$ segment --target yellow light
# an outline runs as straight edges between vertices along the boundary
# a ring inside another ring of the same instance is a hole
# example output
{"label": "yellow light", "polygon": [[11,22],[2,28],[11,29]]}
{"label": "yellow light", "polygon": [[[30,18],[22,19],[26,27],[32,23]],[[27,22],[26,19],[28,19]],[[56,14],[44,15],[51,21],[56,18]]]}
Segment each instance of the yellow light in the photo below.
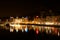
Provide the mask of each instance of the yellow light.
{"label": "yellow light", "polygon": [[40,24],[40,22],[37,23]]}
{"label": "yellow light", "polygon": [[20,26],[19,24],[15,24],[15,26],[14,24],[15,28],[18,28],[19,30]]}
{"label": "yellow light", "polygon": [[44,27],[46,29],[49,27]]}
{"label": "yellow light", "polygon": [[15,19],[15,23],[20,23],[22,20]]}
{"label": "yellow light", "polygon": [[58,31],[58,36],[60,36],[60,33]]}
{"label": "yellow light", "polygon": [[44,23],[47,25],[53,25],[55,23],[51,22],[53,23],[49,22]]}
{"label": "yellow light", "polygon": [[24,32],[23,28],[22,31],[23,32]]}
{"label": "yellow light", "polygon": [[11,24],[10,26],[14,27],[16,25]]}
{"label": "yellow light", "polygon": [[16,32],[18,32],[18,29],[16,29]]}
{"label": "yellow light", "polygon": [[49,34],[50,33],[53,31],[49,30]]}

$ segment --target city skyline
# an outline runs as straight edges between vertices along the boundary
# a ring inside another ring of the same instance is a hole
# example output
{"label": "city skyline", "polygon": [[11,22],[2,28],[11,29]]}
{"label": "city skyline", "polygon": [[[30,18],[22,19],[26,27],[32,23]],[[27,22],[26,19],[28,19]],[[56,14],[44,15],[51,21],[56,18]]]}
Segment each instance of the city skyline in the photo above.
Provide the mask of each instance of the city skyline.
{"label": "city skyline", "polygon": [[19,40],[17,39],[22,40],[42,40],[40,39],[45,40],[54,40],[58,39],[56,40],[60,39],[60,2],[58,1],[53,0],[55,1],[51,0],[53,1],[49,0],[51,1],[48,0],[47,2],[46,0],[45,1],[41,0],[33,0],[35,1],[31,0],[29,0],[25,1],[27,0],[23,0],[17,1],[19,0],[10,1],[12,0],[5,1],[1,0],[3,1],[0,1],[0,38],[6,40],[4,39],[9,39],[7,40],[12,39],[14,40],[15,39]]}

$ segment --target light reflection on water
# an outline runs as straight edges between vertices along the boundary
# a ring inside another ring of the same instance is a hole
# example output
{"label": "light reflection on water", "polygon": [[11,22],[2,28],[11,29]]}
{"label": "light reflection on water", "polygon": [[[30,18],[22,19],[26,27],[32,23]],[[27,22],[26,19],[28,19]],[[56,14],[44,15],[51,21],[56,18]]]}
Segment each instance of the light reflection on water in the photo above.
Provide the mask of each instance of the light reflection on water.
{"label": "light reflection on water", "polygon": [[26,32],[30,31],[32,28],[35,32],[36,30],[36,29],[40,32],[44,32],[44,31],[48,34],[57,34],[59,37],[60,33],[60,28],[52,27],[42,26],[30,25],[20,25],[20,28],[18,28],[16,27],[18,26],[14,27],[9,26],[11,27],[5,27],[7,26],[3,27],[3,28],[10,31],[10,32],[14,32],[15,29],[17,33],[20,29],[23,33],[25,31]]}

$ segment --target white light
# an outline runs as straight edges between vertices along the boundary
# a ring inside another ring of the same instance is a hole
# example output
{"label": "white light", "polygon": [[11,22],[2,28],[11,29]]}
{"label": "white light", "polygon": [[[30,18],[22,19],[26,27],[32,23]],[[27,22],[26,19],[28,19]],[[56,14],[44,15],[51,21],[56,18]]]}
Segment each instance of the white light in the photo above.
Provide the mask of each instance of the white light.
{"label": "white light", "polygon": [[58,31],[58,37],[60,35]]}
{"label": "white light", "polygon": [[9,17],[12,18],[14,17]]}
{"label": "white light", "polygon": [[24,32],[23,28],[22,31],[23,32]]}
{"label": "white light", "polygon": [[10,28],[10,32],[13,32],[14,30]]}
{"label": "white light", "polygon": [[25,31],[28,32],[28,30],[29,29],[25,28]]}
{"label": "white light", "polygon": [[34,25],[31,26],[34,27]]}
{"label": "white light", "polygon": [[23,16],[22,18],[24,18]]}
{"label": "white light", "polygon": [[47,22],[44,24],[49,25],[53,25],[55,23]]}
{"label": "white light", "polygon": [[13,26],[16,26],[11,24],[10,26],[15,27]]}
{"label": "white light", "polygon": [[40,16],[35,16],[38,17]]}
{"label": "white light", "polygon": [[18,29],[16,29],[16,32],[18,32]]}
{"label": "white light", "polygon": [[51,30],[49,30],[49,33],[51,33]]}

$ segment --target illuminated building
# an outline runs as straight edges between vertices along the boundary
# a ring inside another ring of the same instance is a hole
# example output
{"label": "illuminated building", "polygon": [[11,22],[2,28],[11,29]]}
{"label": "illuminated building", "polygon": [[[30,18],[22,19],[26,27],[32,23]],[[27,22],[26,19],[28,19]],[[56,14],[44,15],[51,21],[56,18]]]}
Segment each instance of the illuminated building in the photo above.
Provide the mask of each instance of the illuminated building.
{"label": "illuminated building", "polygon": [[[60,30],[60,29],[57,28],[57,29],[54,27],[42,26],[31,25],[27,25],[28,24],[37,24],[50,25],[60,25],[60,23],[56,20],[60,17],[57,18],[57,15],[56,17],[54,16],[50,16],[52,17],[48,16],[45,18],[39,18],[39,16],[37,16],[32,20],[28,20],[28,17],[24,17],[20,18],[16,17],[17,18],[10,17],[12,18],[5,20],[7,21],[0,22],[5,24],[0,24],[0,26],[5,26],[5,27],[7,30],[6,25],[7,24],[9,24],[10,28],[10,30],[9,28],[10,32],[13,32],[15,30],[17,32],[19,32],[20,29],[22,32],[26,31],[24,32],[28,32],[28,29],[30,31],[32,29],[37,32],[35,33],[38,34],[40,30],[41,33],[42,32],[46,31],[47,35],[48,33],[52,33],[52,32],[59,35],[60,33],[59,31],[59,34],[57,30]],[[21,25],[23,24],[27,24],[25,25]],[[37,30],[37,28],[38,28],[38,29]]]}

